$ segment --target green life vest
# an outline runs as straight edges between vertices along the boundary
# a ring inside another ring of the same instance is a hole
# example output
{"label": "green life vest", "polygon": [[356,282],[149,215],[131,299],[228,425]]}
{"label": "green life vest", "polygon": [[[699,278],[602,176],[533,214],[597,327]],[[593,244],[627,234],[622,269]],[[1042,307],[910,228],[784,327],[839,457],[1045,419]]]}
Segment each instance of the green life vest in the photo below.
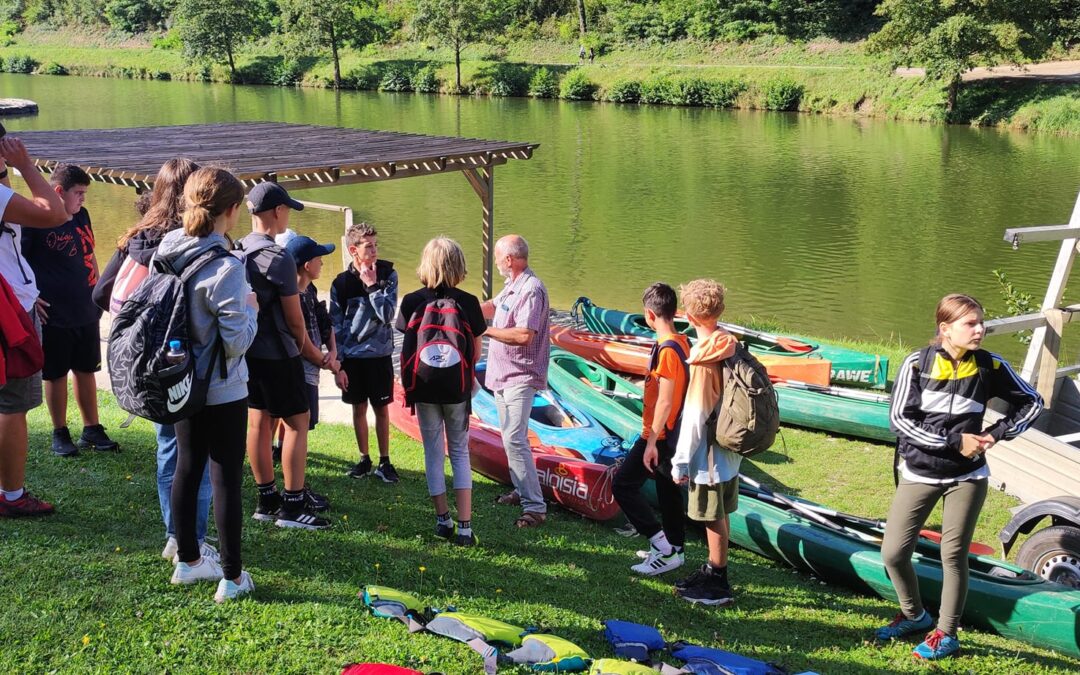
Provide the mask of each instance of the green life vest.
{"label": "green life vest", "polygon": [[594,661],[589,671],[589,675],[657,675],[657,671],[651,668],[635,662],[604,658]]}
{"label": "green life vest", "polygon": [[586,670],[589,660],[588,654],[574,643],[557,636],[546,634],[527,634],[522,639],[522,647],[505,655],[515,663],[532,664],[534,672],[573,672]]}

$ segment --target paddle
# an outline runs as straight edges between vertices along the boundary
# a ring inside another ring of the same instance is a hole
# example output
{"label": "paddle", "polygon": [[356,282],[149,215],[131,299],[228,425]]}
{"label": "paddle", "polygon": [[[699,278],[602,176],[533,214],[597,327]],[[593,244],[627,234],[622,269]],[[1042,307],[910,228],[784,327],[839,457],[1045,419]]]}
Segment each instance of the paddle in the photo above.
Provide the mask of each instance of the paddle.
{"label": "paddle", "polygon": [[888,404],[892,398],[888,395],[872,393],[860,390],[838,387],[812,384],[800,381],[770,376],[770,380],[775,384],[792,388],[815,392],[846,398],[871,402]]}
{"label": "paddle", "polygon": [[613,335],[602,334],[572,329],[571,333],[575,338],[588,341],[594,341],[624,344],[635,346],[652,347],[656,343],[655,339],[639,336],[625,334]]}
{"label": "paddle", "polygon": [[785,506],[812,521],[829,529],[836,531],[868,541],[878,541],[878,539],[858,530],[850,528],[830,520],[807,505],[796,502],[782,495],[775,493],[752,479],[740,473],[739,477],[740,481],[752,487],[770,500]]}
{"label": "paddle", "polygon": [[752,337],[765,342],[770,342],[780,347],[786,351],[796,353],[808,353],[815,350],[816,346],[791,338],[758,331],[734,324],[722,322],[718,322],[718,325],[731,333],[745,337]]}

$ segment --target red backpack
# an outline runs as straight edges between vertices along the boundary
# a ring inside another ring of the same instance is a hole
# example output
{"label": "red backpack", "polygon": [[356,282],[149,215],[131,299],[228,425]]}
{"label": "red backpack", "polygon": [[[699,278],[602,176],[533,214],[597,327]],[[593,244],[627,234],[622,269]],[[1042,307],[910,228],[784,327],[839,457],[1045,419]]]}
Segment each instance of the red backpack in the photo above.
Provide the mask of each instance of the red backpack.
{"label": "red backpack", "polygon": [[473,379],[474,337],[471,327],[462,315],[460,307],[454,299],[437,295],[415,311],[407,324],[403,339],[401,358],[401,379],[407,404],[412,405],[419,399],[435,402],[448,403],[464,402],[470,400]]}

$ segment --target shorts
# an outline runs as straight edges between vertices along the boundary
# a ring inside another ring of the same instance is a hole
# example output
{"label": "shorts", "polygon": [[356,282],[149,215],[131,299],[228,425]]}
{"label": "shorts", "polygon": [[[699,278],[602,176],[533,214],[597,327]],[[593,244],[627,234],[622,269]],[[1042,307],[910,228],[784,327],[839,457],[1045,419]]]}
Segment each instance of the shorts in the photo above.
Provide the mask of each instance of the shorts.
{"label": "shorts", "polygon": [[318,422],[319,414],[319,386],[315,384],[306,383],[308,401],[308,405],[310,416],[308,430],[314,430]]}
{"label": "shorts", "polygon": [[299,356],[286,359],[263,359],[246,357],[249,372],[248,389],[248,408],[265,411],[274,417],[285,418],[304,413],[309,411],[308,396],[308,387],[305,381],[301,358]]}
{"label": "shorts", "polygon": [[348,378],[348,390],[342,392],[342,401],[348,404],[355,405],[370,402],[373,407],[384,407],[392,401],[394,380],[393,363],[391,356],[363,359],[344,359],[341,364]]}
{"label": "shorts", "polygon": [[[42,401],[42,375],[40,371],[26,378],[8,379],[5,385],[0,385],[0,414],[17,414],[24,413],[41,405]],[[31,312],[35,327],[40,335],[41,329],[40,323],[35,313]]]}
{"label": "shorts", "polygon": [[688,489],[689,495],[687,510],[687,516],[692,520],[700,522],[710,522],[722,519],[727,514],[734,513],[738,509],[739,489],[739,478],[737,476],[727,481],[714,485],[698,484],[691,482]]}
{"label": "shorts", "polygon": [[45,359],[41,378],[47,382],[64,377],[71,371],[83,373],[95,373],[101,370],[101,350],[100,327],[98,322],[76,327],[56,327],[46,324],[42,327],[42,342]]}

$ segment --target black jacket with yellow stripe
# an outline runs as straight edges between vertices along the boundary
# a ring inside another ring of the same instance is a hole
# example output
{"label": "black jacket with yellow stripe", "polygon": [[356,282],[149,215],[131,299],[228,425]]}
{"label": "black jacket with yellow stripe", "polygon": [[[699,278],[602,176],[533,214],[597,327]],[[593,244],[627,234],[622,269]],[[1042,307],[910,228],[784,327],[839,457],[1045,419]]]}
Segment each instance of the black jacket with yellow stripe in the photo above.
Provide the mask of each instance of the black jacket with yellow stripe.
{"label": "black jacket with yellow stripe", "polygon": [[[935,344],[909,355],[900,366],[894,386],[890,414],[891,428],[898,438],[898,451],[909,469],[916,474],[930,478],[945,479],[964,475],[981,467],[986,461],[982,453],[969,459],[960,453],[962,433],[988,433],[997,440],[1010,439],[1026,430],[1044,408],[1039,394],[1015,373],[1006,361],[999,356],[983,350],[968,352],[956,363],[940,345]],[[986,429],[982,428],[986,402],[994,398],[1002,399],[1009,404],[1009,413]]]}

